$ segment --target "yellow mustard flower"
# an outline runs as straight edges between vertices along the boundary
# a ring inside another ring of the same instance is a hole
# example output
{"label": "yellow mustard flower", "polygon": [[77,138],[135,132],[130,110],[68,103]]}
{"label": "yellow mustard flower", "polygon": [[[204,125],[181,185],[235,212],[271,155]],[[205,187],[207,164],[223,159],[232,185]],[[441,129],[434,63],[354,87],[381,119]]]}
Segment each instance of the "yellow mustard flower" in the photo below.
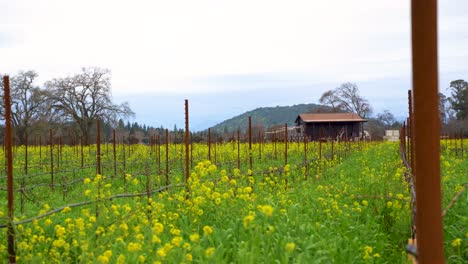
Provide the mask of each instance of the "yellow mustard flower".
{"label": "yellow mustard flower", "polygon": [[204,234],[207,235],[211,235],[213,233],[213,229],[209,226],[204,226],[203,229]]}
{"label": "yellow mustard flower", "polygon": [[207,257],[211,257],[215,252],[215,248],[214,247],[210,247],[205,250],[205,254]]}
{"label": "yellow mustard flower", "polygon": [[461,245],[461,241],[463,241],[459,238],[458,238],[454,240],[453,240],[451,244],[453,248],[454,247],[459,247]]}
{"label": "yellow mustard flower", "polygon": [[265,215],[270,217],[271,216],[273,215],[274,209],[272,206],[268,205],[263,205],[265,206],[260,206],[258,207],[261,212]]}
{"label": "yellow mustard flower", "polygon": [[296,246],[297,245],[293,242],[290,242],[286,244],[285,247],[285,251],[291,253],[289,252],[293,252],[295,250]]}
{"label": "yellow mustard flower", "polygon": [[199,234],[191,234],[189,237],[190,241],[195,243],[198,242],[199,242],[200,238]]}
{"label": "yellow mustard flower", "polygon": [[153,226],[153,232],[157,234],[159,234],[163,232],[164,230],[164,225],[158,222],[159,223],[155,223]]}

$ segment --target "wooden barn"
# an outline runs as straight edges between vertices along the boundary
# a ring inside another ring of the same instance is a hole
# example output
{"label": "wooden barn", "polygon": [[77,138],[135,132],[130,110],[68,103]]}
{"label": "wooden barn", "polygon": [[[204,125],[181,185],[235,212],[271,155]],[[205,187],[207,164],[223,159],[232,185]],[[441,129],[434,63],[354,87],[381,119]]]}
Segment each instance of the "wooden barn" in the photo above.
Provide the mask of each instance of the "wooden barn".
{"label": "wooden barn", "polygon": [[368,121],[353,113],[311,113],[309,114],[300,114],[295,121],[297,127],[311,140],[358,140],[364,135],[363,127],[363,123]]}

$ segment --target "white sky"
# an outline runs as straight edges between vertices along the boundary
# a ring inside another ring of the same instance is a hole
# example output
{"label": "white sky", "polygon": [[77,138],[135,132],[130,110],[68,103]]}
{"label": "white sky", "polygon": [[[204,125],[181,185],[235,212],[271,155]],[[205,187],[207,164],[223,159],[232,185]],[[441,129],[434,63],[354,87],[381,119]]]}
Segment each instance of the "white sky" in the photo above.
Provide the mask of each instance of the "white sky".
{"label": "white sky", "polygon": [[[82,66],[97,66],[112,69],[113,93],[122,96],[132,93],[181,94],[209,93],[229,90],[250,91],[258,83],[258,79],[250,85],[232,85],[233,79],[244,80],[253,75],[272,77],[306,84],[337,83],[335,87],[326,87],[316,93],[335,88],[339,83],[350,81],[357,83],[389,78],[409,78],[411,71],[410,34],[410,0],[283,0],[181,0],[149,1],[137,0],[129,1],[107,0],[0,0],[0,72],[13,74],[20,70],[34,69],[39,73],[41,82],[56,77],[62,77],[78,72]],[[468,0],[439,0],[439,49],[441,74],[454,74],[460,78],[467,78],[468,66]],[[362,95],[372,97],[371,88]],[[401,87],[403,94],[410,87]]]}

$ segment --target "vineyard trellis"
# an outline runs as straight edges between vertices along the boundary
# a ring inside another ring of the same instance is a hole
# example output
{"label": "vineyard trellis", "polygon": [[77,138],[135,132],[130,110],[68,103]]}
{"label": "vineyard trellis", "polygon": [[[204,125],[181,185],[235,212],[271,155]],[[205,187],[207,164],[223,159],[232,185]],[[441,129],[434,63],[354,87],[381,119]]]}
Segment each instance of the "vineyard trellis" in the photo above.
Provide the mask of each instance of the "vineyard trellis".
{"label": "vineyard trellis", "polygon": [[[444,263],[441,217],[458,198],[467,185],[453,198],[451,204],[442,212],[441,208],[439,147],[440,141],[437,85],[438,81],[437,40],[437,0],[412,0],[412,40],[413,94],[409,93],[410,98],[409,118],[401,139],[402,144],[400,150],[403,161],[408,170],[406,176],[413,203],[413,214],[412,235],[418,239],[417,245],[408,249],[414,255],[420,263]],[[4,147],[6,155],[6,174],[8,198],[8,215],[7,224],[2,226],[8,228],[8,250],[10,263],[15,263],[14,240],[14,230],[13,205],[13,154],[11,132],[11,123],[8,115],[9,107],[8,77],[4,76],[6,111],[6,138]],[[60,170],[54,172],[54,153],[52,133],[51,132],[50,149],[50,172],[38,174],[50,176],[50,187],[70,186],[66,184],[54,186],[54,177],[61,174]],[[166,129],[166,163],[165,184],[169,186],[169,154],[168,138]],[[125,174],[128,170],[125,155],[125,144],[122,144],[122,175],[125,183]],[[248,153],[250,169],[253,169],[251,136],[249,132],[249,144]],[[284,144],[285,164],[288,160],[288,153],[292,148],[286,137]],[[351,143],[341,145],[341,155],[351,150]],[[175,168],[180,166],[183,171],[182,158],[171,160]],[[240,168],[241,162],[238,155],[237,160],[227,161],[231,164],[237,164]],[[143,166],[146,173],[150,171],[148,162],[143,162]],[[319,154],[318,159],[322,159],[322,143],[319,142]],[[145,195],[151,195],[155,190],[147,189]],[[58,159],[58,168],[62,168],[61,159]],[[463,140],[461,140],[461,155],[463,156]],[[28,188],[25,182],[20,184],[24,189]],[[175,144],[174,155],[179,157]],[[137,194],[122,194],[122,198],[128,196]],[[305,161],[309,158],[304,150]],[[459,149],[455,138],[455,149]],[[81,166],[84,167],[83,155]],[[186,154],[188,149],[186,139]],[[276,144],[274,155],[276,159]],[[127,150],[132,151],[130,145]],[[287,133],[287,124],[284,132]],[[115,175],[115,166],[112,167]],[[189,172],[186,166],[185,173]],[[186,137],[189,132],[187,128]],[[43,168],[41,162],[39,166]],[[26,163],[26,172],[28,167]]]}
{"label": "vineyard trellis", "polygon": [[[8,227],[10,263],[14,263],[14,225],[28,223],[66,209],[95,204],[100,200],[84,200],[80,192],[73,194],[75,190],[83,191],[82,183],[88,180],[90,175],[107,175],[106,182],[122,183],[123,193],[106,197],[107,200],[140,196],[152,197],[152,194],[184,186],[188,197],[190,191],[187,184],[191,170],[197,162],[205,160],[206,154],[210,160],[213,146],[214,150],[214,164],[226,168],[243,169],[247,163],[250,171],[259,169],[255,163],[254,153],[258,153],[258,160],[271,159],[280,167],[273,171],[269,169],[256,172],[267,175],[283,173],[283,166],[290,163],[306,167],[305,180],[310,173],[318,173],[325,168],[322,159],[337,162],[345,158],[348,152],[363,146],[348,142],[335,145],[331,143],[314,142],[306,140],[293,142],[286,136],[282,142],[275,141],[275,148],[270,150],[263,147],[265,140],[252,141],[252,133],[251,118],[249,118],[249,129],[246,136],[241,136],[240,130],[237,131],[237,157],[230,157],[226,153],[229,143],[219,145],[216,140],[213,145],[209,129],[207,140],[208,153],[204,153],[200,143],[195,143],[191,140],[188,122],[188,101],[185,101],[186,123],[185,144],[171,144],[168,128],[165,132],[165,143],[161,144],[161,135],[153,136],[149,145],[126,145],[124,136],[118,143],[115,132],[112,131],[112,143],[101,144],[100,121],[96,121],[97,126],[96,145],[84,146],[82,137],[73,140],[77,144],[69,146],[63,144],[61,137],[54,137],[54,129],[49,129],[49,145],[44,145],[41,137],[32,144],[21,146],[8,145],[9,139],[3,147],[5,154],[12,154],[5,158],[5,163],[10,165],[0,172],[0,181],[8,181],[8,188],[0,188],[0,192],[7,192],[9,196],[9,207],[11,211],[6,224],[0,223],[0,228]],[[26,209],[28,204],[40,206],[40,202],[48,192],[62,193],[64,205],[58,207],[42,214],[31,216]],[[129,194],[127,175],[131,175],[141,183],[139,192]],[[13,194],[18,194],[20,202],[19,210],[22,219],[14,220]],[[149,159],[134,159],[140,151],[150,151]],[[283,145],[284,160],[279,159],[277,144]],[[185,183],[176,182],[176,175],[185,175]],[[304,159],[287,159],[290,152]],[[243,137],[248,139],[248,144],[241,143]],[[39,160],[33,155],[28,154],[39,152]],[[318,148],[321,150],[315,156],[313,150]],[[310,164],[315,164],[315,171],[311,170]],[[100,214],[96,205],[96,217]],[[162,170],[162,163],[165,163],[165,170]],[[236,142],[232,142],[234,150]],[[104,187],[99,183],[100,190]]]}

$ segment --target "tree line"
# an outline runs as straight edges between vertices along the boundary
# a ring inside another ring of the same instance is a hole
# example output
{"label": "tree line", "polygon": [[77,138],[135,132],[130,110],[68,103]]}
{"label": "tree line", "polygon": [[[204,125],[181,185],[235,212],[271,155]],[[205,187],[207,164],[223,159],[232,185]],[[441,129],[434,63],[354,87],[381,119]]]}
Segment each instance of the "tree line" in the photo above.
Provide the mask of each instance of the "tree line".
{"label": "tree line", "polygon": [[[332,90],[329,90],[323,93],[319,100],[321,104],[330,107],[328,108],[318,109],[318,112],[350,112],[355,113],[369,121],[365,125],[365,129],[369,130],[370,134],[373,139],[381,139],[386,129],[399,129],[403,123],[397,120],[393,114],[388,109],[372,117],[373,112],[372,108],[368,100],[361,96],[357,84],[347,82]],[[443,92],[439,92],[439,108],[441,127],[441,133],[453,135],[462,131],[468,135],[468,83],[462,79],[458,79],[450,82],[449,86],[442,90],[451,93],[447,97]]]}
{"label": "tree line", "polygon": [[[117,104],[112,101],[111,86],[111,70],[95,67],[88,67],[73,75],[61,78],[54,78],[41,85],[37,85],[38,73],[32,70],[21,71],[14,75],[10,76],[10,89],[12,108],[11,116],[14,140],[15,145],[23,145],[27,142],[31,144],[49,144],[49,132],[52,128],[54,140],[59,138],[63,144],[92,144],[96,142],[97,124],[99,119],[101,130],[101,141],[106,142],[112,142],[114,129],[116,133],[116,141],[131,144],[143,143],[148,145],[157,135],[161,143],[165,141],[165,130],[162,126],[156,128],[135,122],[131,123],[128,119],[136,116],[127,102]],[[180,143],[184,141],[184,130],[174,126],[169,135],[171,143]],[[3,97],[3,75],[0,74],[0,122],[5,120],[5,109]],[[192,138],[196,143],[206,139],[207,135],[206,131],[193,133]],[[0,144],[4,142],[4,125],[0,123]],[[217,133],[212,132],[212,142],[224,139]]]}
{"label": "tree line", "polygon": [[[10,77],[10,88],[12,107],[12,126],[14,130],[15,143],[21,145],[27,141],[39,137],[47,138],[49,129],[53,129],[56,136],[72,137],[82,139],[84,144],[92,143],[91,132],[95,129],[97,120],[101,121],[105,127],[116,126],[119,118],[126,118],[134,116],[134,113],[126,102],[117,105],[112,101],[111,88],[111,72],[107,69],[91,67],[82,69],[79,73],[62,78],[55,78],[46,82],[41,86],[36,85],[38,73],[34,71],[22,71]],[[4,100],[0,101],[0,119],[5,120]],[[3,75],[0,79],[0,88],[3,84]],[[3,99],[3,89],[0,90]]]}
{"label": "tree line", "polygon": [[[123,138],[127,144],[143,143],[148,144],[157,134],[162,143],[165,139],[165,130],[162,126],[156,128],[135,122],[131,123],[128,119],[135,116],[127,102],[117,104],[112,101],[111,88],[111,72],[107,69],[95,67],[88,67],[73,75],[61,78],[55,78],[45,82],[42,86],[36,85],[38,73],[32,70],[22,71],[10,77],[10,83],[12,107],[12,122],[15,144],[22,145],[26,142],[38,144],[37,138],[43,138],[42,143],[48,143],[49,129],[53,129],[55,137],[65,138],[65,144],[78,144],[78,139],[85,144],[95,143],[97,119],[101,122],[103,138],[106,142],[110,142],[112,138],[112,132],[115,128],[119,143]],[[315,107],[309,112],[352,112],[368,120],[364,127],[370,132],[373,139],[381,139],[386,129],[399,129],[402,125],[388,109],[373,116],[372,106],[367,99],[360,95],[359,87],[355,84],[347,82],[334,89],[325,91],[319,99],[320,107]],[[440,102],[440,117],[442,128],[442,133],[449,134],[458,133],[462,130],[468,132],[468,82],[461,79],[452,81],[446,90],[451,94],[447,96],[439,92]],[[236,138],[235,131],[224,131],[212,130],[211,141],[228,141]],[[170,132],[171,142],[176,143],[184,142],[184,130],[175,126]],[[208,131],[200,131],[192,134],[192,138],[194,142],[206,141]],[[264,132],[272,129],[254,123],[254,136],[260,138]],[[4,101],[0,99],[0,120],[4,120]],[[3,142],[4,130],[0,124],[0,141]],[[3,78],[0,78],[0,87],[3,87]],[[3,89],[0,89],[0,94],[3,99]]]}

